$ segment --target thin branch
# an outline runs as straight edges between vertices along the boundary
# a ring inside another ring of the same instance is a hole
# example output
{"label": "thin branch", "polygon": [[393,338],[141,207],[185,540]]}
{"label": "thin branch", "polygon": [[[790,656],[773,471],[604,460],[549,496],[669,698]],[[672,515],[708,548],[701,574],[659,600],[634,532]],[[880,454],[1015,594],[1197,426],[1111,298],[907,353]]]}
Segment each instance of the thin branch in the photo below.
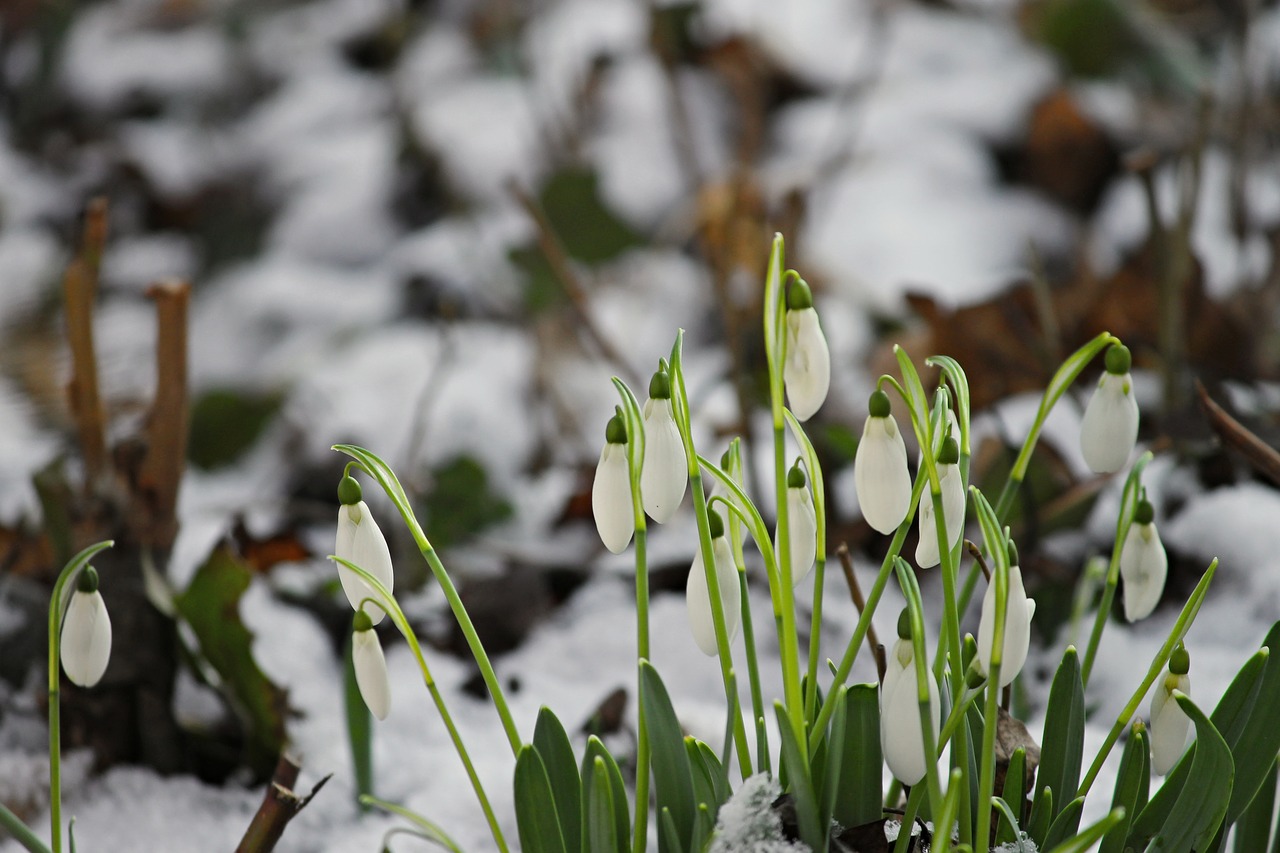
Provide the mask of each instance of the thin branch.
{"label": "thin branch", "polygon": [[1276,485],[1280,486],[1280,453],[1265,443],[1254,433],[1230,415],[1210,397],[1203,384],[1197,381],[1195,386],[1200,405],[1206,415],[1213,430],[1225,444],[1242,454],[1252,467]]}
{"label": "thin branch", "polygon": [[158,328],[156,357],[157,367],[157,386],[147,425],[148,437],[147,453],[139,472],[139,484],[149,516],[140,532],[143,543],[159,547],[170,546],[176,532],[176,500],[185,462],[189,423],[187,376],[187,316],[191,288],[187,282],[172,280],[153,284],[146,294],[156,302]]}
{"label": "thin branch", "polygon": [[[865,610],[866,602],[853,569],[852,559],[846,542],[841,542],[836,551],[854,604],[860,615]],[[876,664],[879,681],[883,681],[887,668],[887,664],[884,647],[879,641],[873,624],[868,621],[868,629],[865,640]]]}
{"label": "thin branch", "polygon": [[86,470],[86,485],[92,489],[104,473],[106,460],[105,419],[99,388],[92,319],[95,287],[94,276],[82,258],[75,258],[68,265],[63,279],[67,335],[72,357],[72,377],[68,385],[70,409],[76,425]]}
{"label": "thin branch", "polygon": [[237,848],[236,853],[268,853],[274,849],[288,823],[311,801],[332,776],[331,774],[321,779],[305,797],[300,797],[293,791],[301,768],[296,760],[286,754],[282,754],[262,802]]}

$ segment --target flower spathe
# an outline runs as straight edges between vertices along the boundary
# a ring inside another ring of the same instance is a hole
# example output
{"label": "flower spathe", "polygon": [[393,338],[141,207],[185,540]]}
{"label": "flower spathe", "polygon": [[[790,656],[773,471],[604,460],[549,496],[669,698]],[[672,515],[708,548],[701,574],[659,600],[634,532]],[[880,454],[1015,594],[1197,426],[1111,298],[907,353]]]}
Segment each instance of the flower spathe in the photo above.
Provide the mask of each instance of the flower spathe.
{"label": "flower spathe", "polygon": [[[705,655],[712,656],[717,654],[717,647],[709,588],[700,547],[694,557],[688,577],[686,591],[687,614],[691,631],[698,646]],[[736,636],[741,620],[741,592],[732,554],[721,521],[718,536],[713,522],[712,550],[727,638],[731,643]],[[708,513],[712,518],[718,520],[716,513]]]}
{"label": "flower spathe", "polygon": [[[948,547],[953,550],[960,541],[964,529],[965,495],[962,478],[957,465],[953,462],[944,462],[937,466],[941,491],[941,500]],[[919,566],[925,568],[936,566],[941,562],[933,502],[929,494],[925,493],[921,498],[919,512],[919,539],[916,551],[916,559]],[[955,441],[948,438],[948,443]]]}
{"label": "flower spathe", "polygon": [[[789,523],[789,538],[790,568],[793,586],[802,582],[812,569],[817,557],[817,519],[804,472],[798,461],[789,473],[786,495]],[[775,529],[775,553],[780,553],[780,533]]]}
{"label": "flower spathe", "polygon": [[[915,785],[923,779],[929,766],[920,718],[920,695],[915,669],[911,639],[899,637],[889,656],[880,695],[882,748],[884,759],[894,776],[906,785]],[[937,687],[931,674],[927,677],[929,713],[935,744],[939,735],[941,706]]]}
{"label": "flower spathe", "polygon": [[1189,662],[1185,650],[1180,647],[1170,660],[1169,671],[1158,683],[1150,705],[1152,770],[1159,775],[1165,775],[1177,762],[1185,750],[1191,725],[1191,720],[1172,695],[1174,690],[1190,696],[1190,682],[1187,669]]}
{"label": "flower spathe", "polygon": [[372,628],[372,620],[361,610],[357,615],[353,632],[351,652],[356,681],[362,698],[372,714],[379,720],[384,720],[389,712],[391,698],[388,672],[384,654],[376,632]]}
{"label": "flower spathe", "polygon": [[92,687],[102,678],[109,661],[112,642],[112,628],[108,612],[98,588],[97,572],[91,567],[86,567],[78,577],[76,590],[72,595],[61,628],[59,646],[61,664],[69,680],[81,687]]}
{"label": "flower spathe", "polygon": [[606,431],[606,442],[596,469],[592,490],[592,509],[598,532],[605,546],[613,553],[621,553],[628,545],[634,532],[635,520],[632,503],[625,427],[620,416],[616,414],[609,422]]}
{"label": "flower spathe", "polygon": [[1139,409],[1134,397],[1130,372],[1131,358],[1127,348],[1117,345],[1109,349],[1106,356],[1106,369],[1086,408],[1081,427],[1081,449],[1086,462],[1095,473],[1106,474],[1116,472],[1125,466],[1135,446],[1139,423]]}
{"label": "flower spathe", "polygon": [[904,439],[890,411],[888,397],[883,391],[877,391],[872,395],[871,412],[865,423],[861,441],[858,446],[854,464],[855,489],[862,514],[872,528],[883,534],[892,534],[905,518],[910,507],[912,487]]}
{"label": "flower spathe", "polygon": [[[394,585],[394,572],[388,544],[366,503],[359,499],[358,485],[353,502],[343,501],[339,509],[335,549],[335,555],[363,569],[372,575],[391,593]],[[353,608],[358,610],[365,599],[377,601],[381,598],[366,581],[354,572],[339,564],[338,571],[342,587]],[[381,607],[373,606],[370,618],[376,625],[385,615]],[[344,481],[355,482],[353,478],[345,477]],[[340,485],[340,496],[344,489]]]}
{"label": "flower spathe", "polygon": [[650,397],[643,408],[644,442],[644,458],[641,475],[641,492],[646,512],[658,523],[665,523],[674,515],[684,496],[688,478],[687,458],[679,430],[674,418],[669,382],[663,372],[659,371],[650,383]]}
{"label": "flower spathe", "polygon": [[1120,574],[1124,581],[1124,609],[1126,619],[1131,622],[1143,619],[1152,613],[1161,598],[1167,578],[1168,558],[1154,521],[1151,505],[1144,500],[1139,504],[1122,546],[1119,564]]}
{"label": "flower spathe", "polygon": [[[1009,567],[1008,595],[1001,658],[1000,687],[1006,687],[1018,676],[1026,661],[1030,640],[1030,624],[1035,612],[1035,601],[1026,596],[1020,567],[1015,563]],[[996,595],[994,579],[989,584],[983,600],[977,642],[977,658],[979,670],[984,674],[989,674],[994,643],[994,631],[996,619]]]}
{"label": "flower spathe", "polygon": [[783,376],[791,411],[799,421],[806,421],[822,406],[828,393],[830,382],[830,354],[808,286],[802,282],[795,282],[788,291],[785,321],[786,347]]}

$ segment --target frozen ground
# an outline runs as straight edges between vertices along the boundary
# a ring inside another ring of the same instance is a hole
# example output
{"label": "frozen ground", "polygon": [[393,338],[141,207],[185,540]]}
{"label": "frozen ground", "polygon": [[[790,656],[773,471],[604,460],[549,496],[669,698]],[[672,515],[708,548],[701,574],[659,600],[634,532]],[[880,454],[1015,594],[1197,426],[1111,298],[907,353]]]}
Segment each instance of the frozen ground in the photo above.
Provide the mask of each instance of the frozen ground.
{"label": "frozen ground", "polygon": [[[192,314],[191,367],[194,391],[229,385],[286,394],[281,420],[252,455],[230,470],[186,476],[180,503],[183,527],[168,573],[180,584],[238,514],[269,526],[285,503],[286,446],[298,464],[324,459],[332,442],[351,439],[385,456],[403,475],[467,452],[483,459],[491,481],[517,512],[456,558],[479,572],[512,555],[595,565],[591,580],[496,666],[501,679],[519,678],[512,711],[527,736],[541,704],[550,705],[572,731],[612,689],[634,681],[634,614],[627,558],[604,557],[587,522],[555,528],[559,510],[577,487],[575,468],[594,459],[615,398],[608,376],[625,368],[644,375],[683,325],[699,443],[716,455],[736,414],[707,271],[681,251],[694,203],[672,131],[669,84],[683,95],[693,158],[709,180],[731,175],[734,138],[724,90],[703,71],[683,70],[669,82],[649,48],[643,4],[618,0],[547,3],[503,55],[484,54],[455,14],[412,32],[393,68],[377,74],[344,61],[343,46],[393,19],[398,3],[324,0],[263,9],[240,38],[200,17],[157,27],[158,1],[108,0],[75,17],[58,78],[86,115],[119,116],[136,95],[163,106],[156,116],[119,118],[111,137],[84,148],[55,170],[0,139],[0,336],[33,314],[66,257],[48,221],[65,221],[108,162],[130,163],[161,199],[176,203],[224,180],[253,181],[272,205],[260,250],[198,283]],[[1024,265],[1029,241],[1052,253],[1075,245],[1085,224],[1041,195],[1002,183],[987,148],[1017,134],[1031,105],[1060,80],[1052,59],[1021,37],[1003,4],[974,4],[954,12],[894,3],[876,16],[869,4],[710,0],[699,21],[706,38],[743,37],[808,90],[771,126],[758,174],[771,203],[800,187],[811,207],[800,242],[837,363],[829,407],[853,424],[873,378],[864,366],[874,334],[869,316],[902,316],[907,289],[956,305],[992,296]],[[601,198],[630,226],[668,237],[596,268],[588,308],[625,363],[606,364],[552,326],[520,326],[520,278],[507,253],[529,241],[532,228],[505,189],[509,177],[531,183],[552,170],[551,139],[563,131],[579,89],[599,55],[610,58],[581,154],[599,173]],[[1166,542],[1181,555],[1224,562],[1189,642],[1195,698],[1208,708],[1280,613],[1280,495],[1254,483],[1202,493],[1189,473],[1157,460],[1147,477]],[[334,779],[284,834],[284,851],[374,851],[396,819],[354,811],[338,664],[317,621],[274,596],[272,587],[311,588],[332,570],[318,559],[254,583],[244,605],[260,662],[304,713],[290,728],[306,788],[328,772]],[[232,849],[262,793],[121,767],[94,778],[76,756],[64,799],[84,852]],[[388,649],[394,695],[391,716],[375,730],[377,793],[435,818],[470,851],[492,843],[406,647]],[[107,254],[98,332],[106,394],[136,400],[149,394],[150,319],[137,294],[156,275],[195,274],[206,260],[189,236],[124,226]],[[717,665],[692,650],[682,597],[666,594],[653,601],[653,657],[688,731],[718,746],[725,715]],[[29,476],[60,452],[59,439],[13,381],[0,377],[0,522],[39,516]],[[1170,602],[1140,626],[1110,625],[1090,688],[1086,758],[1092,754],[1177,614]],[[493,710],[460,689],[470,669],[441,653],[429,661],[510,838],[512,759]],[[1214,295],[1255,278],[1271,259],[1265,242],[1235,243],[1224,202],[1228,177],[1222,152],[1213,151],[1194,239]],[[0,795],[39,799],[44,732],[34,708],[35,681],[0,699],[13,709],[0,726]],[[391,215],[402,135],[433,152],[459,205],[421,226]],[[1143,236],[1144,219],[1135,183],[1114,185],[1086,239],[1102,272]],[[452,324],[425,320],[403,310],[403,281],[421,275],[467,310]],[[1073,560],[1108,549],[1117,498],[1112,484],[1084,531],[1056,543]],[[838,571],[829,572],[823,655],[839,658],[855,618]],[[1247,197],[1256,222],[1280,221],[1277,163],[1258,157]],[[651,536],[651,559],[678,563],[692,557],[693,524],[683,516]],[[1035,650],[1024,674],[1035,733],[1060,646]],[[1119,90],[1103,84],[1081,94],[1124,140],[1139,136]],[[1045,435],[1079,472],[1078,411],[1064,404]],[[210,123],[207,108],[252,80],[270,84],[248,109]],[[779,693],[775,648],[760,630],[767,695]],[[443,605],[433,591],[406,602],[412,614],[437,614]],[[901,603],[889,592],[876,625],[888,636]],[[25,627],[15,624],[0,584],[0,641]],[[331,548],[332,529],[319,523],[306,534],[320,553]],[[760,627],[772,623],[760,586],[751,600]],[[200,694],[184,691],[179,714],[200,715]],[[1026,419],[1026,399],[1004,411],[1006,426]],[[1255,53],[1267,74],[1277,65],[1265,42]],[[47,369],[65,376],[65,353],[53,352]],[[1103,810],[1105,795],[1091,800],[1086,822]],[[530,475],[532,459],[549,456],[551,466]],[[387,503],[370,498],[388,527]],[[1256,31],[1280,28],[1274,12]],[[873,677],[861,659],[853,678]]]}

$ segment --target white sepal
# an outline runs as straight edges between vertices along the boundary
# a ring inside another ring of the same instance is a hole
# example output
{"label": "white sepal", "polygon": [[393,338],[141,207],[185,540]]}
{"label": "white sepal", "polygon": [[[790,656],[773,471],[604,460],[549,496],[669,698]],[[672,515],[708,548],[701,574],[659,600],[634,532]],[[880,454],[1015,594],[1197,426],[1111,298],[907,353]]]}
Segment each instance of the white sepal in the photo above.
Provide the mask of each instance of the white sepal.
{"label": "white sepal", "polygon": [[377,635],[373,629],[354,631],[352,637],[352,659],[357,684],[364,702],[374,716],[380,720],[385,719],[389,711],[391,698],[388,672],[384,654]]}
{"label": "white sepal", "polygon": [[1168,561],[1166,552],[1154,523],[1144,524],[1132,523],[1123,544],[1120,559],[1120,574],[1124,581],[1124,607],[1126,620],[1132,622],[1145,618],[1154,610],[1162,595],[1167,576]]}
{"label": "white sepal", "polygon": [[1152,770],[1159,775],[1165,775],[1179,759],[1185,750],[1191,725],[1190,719],[1171,694],[1174,689],[1188,695],[1190,691],[1189,676],[1168,673],[1158,684],[1150,706]]}
{"label": "white sepal", "polygon": [[[895,777],[906,785],[915,785],[923,779],[928,769],[928,763],[919,712],[920,699],[910,639],[899,639],[889,657],[885,678],[881,690],[881,737],[884,760]],[[931,674],[927,677],[929,710],[935,745],[940,731],[940,701],[937,687]]]}
{"label": "white sepal", "polygon": [[1101,474],[1114,473],[1125,466],[1135,446],[1139,423],[1139,409],[1133,393],[1131,375],[1127,373],[1119,375],[1105,372],[1087,406],[1081,426],[1081,449],[1086,462],[1092,471]]}
{"label": "white sepal", "polygon": [[[365,570],[376,578],[391,593],[394,587],[394,573],[388,544],[366,503],[362,500],[354,504],[343,504],[339,509],[336,541],[334,554]],[[363,600],[368,598],[376,602],[381,598],[370,585],[355,573],[339,564],[338,571],[342,587],[353,609],[359,609]],[[375,625],[386,616],[380,605],[365,608]]]}
{"label": "white sepal", "polygon": [[635,516],[633,512],[627,454],[627,445],[607,442],[604,447],[595,474],[592,491],[592,508],[598,532],[605,546],[613,553],[620,553],[628,546],[634,531]]}
{"label": "white sepal", "polygon": [[872,528],[883,534],[892,534],[905,518],[910,507],[912,487],[904,439],[892,415],[885,417],[868,417],[865,424],[862,439],[857,449],[854,466],[855,489],[862,514]]}
{"label": "white sepal", "polygon": [[[1001,658],[1000,688],[1009,685],[1016,677],[1024,666],[1028,652],[1030,639],[1030,623],[1035,611],[1035,601],[1026,596],[1020,566],[1010,566],[1008,597]],[[996,614],[995,585],[993,580],[989,584],[983,600],[977,642],[977,659],[980,670],[985,674],[990,672]]]}
{"label": "white sepal", "polygon": [[830,381],[830,353],[815,308],[792,309],[786,312],[786,356],[784,364],[784,380],[791,411],[801,421],[806,421],[821,407],[828,393]]}
{"label": "white sepal", "polygon": [[[790,564],[793,586],[800,584],[813,568],[817,555],[817,525],[816,514],[808,487],[787,487],[787,503],[789,522],[789,540]],[[774,553],[780,553],[780,537],[775,529]]]}
{"label": "white sepal", "polygon": [[82,687],[93,687],[101,678],[109,662],[112,640],[111,622],[101,594],[96,590],[90,593],[76,590],[71,597],[62,626],[59,647],[62,666],[68,678],[74,683]]}
{"label": "white sepal", "polygon": [[[686,600],[689,624],[696,642],[705,655],[717,655],[717,649],[709,590],[700,547],[693,560],[687,581]],[[741,592],[737,573],[726,537],[721,535],[712,540],[716,574],[724,617],[727,638],[731,643],[736,636],[741,621]]]}
{"label": "white sepal", "polygon": [[671,399],[648,399],[643,411],[645,453],[641,476],[641,491],[646,512],[657,522],[664,523],[672,517],[680,504],[686,489],[688,474],[687,459],[683,443],[673,415]]}
{"label": "white sepal", "polygon": [[[938,466],[943,512],[949,549],[954,549],[960,541],[964,528],[965,500],[964,488],[958,466],[954,464],[943,464]],[[916,551],[917,564],[922,568],[932,567],[941,563],[933,504],[928,491],[922,494],[918,515],[919,521],[919,539]]]}

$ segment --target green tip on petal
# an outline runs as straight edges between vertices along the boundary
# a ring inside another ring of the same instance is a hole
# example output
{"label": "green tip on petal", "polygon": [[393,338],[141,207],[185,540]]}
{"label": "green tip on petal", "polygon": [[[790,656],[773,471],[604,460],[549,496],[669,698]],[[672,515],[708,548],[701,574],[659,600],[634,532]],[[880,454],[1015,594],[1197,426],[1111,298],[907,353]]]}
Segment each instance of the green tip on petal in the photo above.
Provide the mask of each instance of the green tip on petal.
{"label": "green tip on petal", "polygon": [[362,490],[360,485],[357,480],[349,475],[345,475],[340,481],[338,488],[338,496],[341,504],[346,505],[354,505],[358,503],[362,500]]}
{"label": "green tip on petal", "polygon": [[787,290],[787,310],[801,310],[813,307],[813,297],[810,287],[802,279],[796,279]]}
{"label": "green tip on petal", "polygon": [[1010,567],[1016,566],[1020,566],[1019,557],[1016,546],[1011,539],[1008,544],[1008,558]]}
{"label": "green tip on petal", "polygon": [[670,380],[665,370],[661,368],[654,373],[649,384],[648,394],[651,399],[671,399],[671,387]]}
{"label": "green tip on petal", "polygon": [[79,575],[77,579],[77,591],[84,593],[93,593],[97,591],[99,587],[99,574],[93,566],[87,566]]}
{"label": "green tip on petal", "polygon": [[712,538],[718,538],[723,536],[725,532],[725,526],[722,518],[719,513],[714,510],[708,509],[707,513],[708,517],[708,526]]}
{"label": "green tip on petal", "polygon": [[1107,372],[1116,375],[1122,375],[1130,372],[1132,361],[1130,350],[1122,344],[1114,344],[1107,351],[1105,357],[1105,365]]}
{"label": "green tip on petal", "polygon": [[355,611],[352,624],[353,632],[358,632],[370,630],[374,627],[371,617],[362,609]]}
{"label": "green tip on petal", "polygon": [[1189,654],[1184,645],[1180,644],[1174,651],[1171,656],[1169,662],[1169,672],[1175,675],[1184,675],[1189,672],[1190,662]]}
{"label": "green tip on petal", "polygon": [[1137,504],[1134,514],[1134,522],[1143,525],[1152,523],[1154,519],[1154,510],[1152,505],[1149,501],[1141,500]]}
{"label": "green tip on petal", "polygon": [[944,440],[937,462],[941,464],[957,464],[959,459],[959,452],[958,445],[955,438],[949,437]]}
{"label": "green tip on petal", "polygon": [[791,467],[787,476],[787,488],[804,488],[807,481],[805,473],[801,465],[800,459]]}
{"label": "green tip on petal", "polygon": [[901,612],[898,620],[897,631],[899,638],[904,639],[910,639],[912,635],[912,626],[910,616],[910,612],[908,608],[904,608]]}
{"label": "green tip on petal", "polygon": [[620,414],[615,414],[609,421],[606,428],[606,439],[609,444],[627,444],[627,433],[624,421]]}
{"label": "green tip on petal", "polygon": [[885,418],[890,416],[891,412],[891,403],[888,394],[881,390],[876,390],[871,394],[868,405],[869,413],[871,417]]}

